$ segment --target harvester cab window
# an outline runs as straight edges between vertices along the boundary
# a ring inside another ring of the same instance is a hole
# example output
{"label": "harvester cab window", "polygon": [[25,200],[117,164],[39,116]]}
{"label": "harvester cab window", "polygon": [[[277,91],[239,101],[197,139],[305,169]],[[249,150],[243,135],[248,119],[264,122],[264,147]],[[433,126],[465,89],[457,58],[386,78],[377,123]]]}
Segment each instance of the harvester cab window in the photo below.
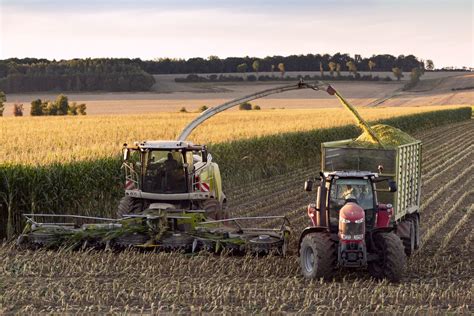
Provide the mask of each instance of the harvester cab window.
{"label": "harvester cab window", "polygon": [[184,166],[184,161],[182,152],[175,150],[167,151],[169,150],[153,150],[148,153],[146,162],[145,185],[144,192],[159,193],[182,193],[186,192],[187,188]]}
{"label": "harvester cab window", "polygon": [[354,201],[365,210],[374,210],[374,198],[372,184],[368,179],[348,179],[340,178],[338,179],[333,179],[330,191],[330,212],[331,222],[337,223],[338,219],[338,212],[347,201]]}

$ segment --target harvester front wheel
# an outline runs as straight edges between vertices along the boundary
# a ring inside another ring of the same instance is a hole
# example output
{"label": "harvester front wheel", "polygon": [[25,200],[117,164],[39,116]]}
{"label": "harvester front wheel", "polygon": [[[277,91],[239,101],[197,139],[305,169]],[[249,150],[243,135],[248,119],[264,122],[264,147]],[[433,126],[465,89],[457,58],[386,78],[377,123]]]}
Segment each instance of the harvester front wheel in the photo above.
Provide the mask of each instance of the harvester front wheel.
{"label": "harvester front wheel", "polygon": [[228,218],[228,214],[223,210],[221,203],[218,201],[214,199],[209,199],[202,202],[202,207],[206,212],[206,217],[217,220],[226,219]]}
{"label": "harvester front wheel", "polygon": [[399,282],[401,279],[404,273],[406,265],[406,258],[404,246],[399,236],[392,232],[388,233],[378,233],[373,236],[374,242],[378,256],[376,260],[369,262],[368,269],[369,273],[376,279],[386,279],[392,282]]}
{"label": "harvester front wheel", "polygon": [[303,276],[309,279],[321,279],[319,278],[330,279],[333,275],[335,270],[336,258],[335,245],[328,234],[322,233],[308,233],[302,240],[300,248],[300,265]]}
{"label": "harvester front wheel", "polygon": [[124,215],[128,214],[135,213],[142,211],[142,204],[140,200],[129,196],[124,196],[120,201],[118,206],[117,213],[116,213],[118,218],[120,218]]}

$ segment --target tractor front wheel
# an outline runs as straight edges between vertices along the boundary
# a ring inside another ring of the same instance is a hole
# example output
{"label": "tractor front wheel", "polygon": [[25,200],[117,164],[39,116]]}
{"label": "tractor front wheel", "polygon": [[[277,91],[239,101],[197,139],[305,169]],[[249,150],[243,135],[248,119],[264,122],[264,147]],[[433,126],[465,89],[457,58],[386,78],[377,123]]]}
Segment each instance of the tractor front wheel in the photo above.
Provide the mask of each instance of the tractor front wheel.
{"label": "tractor front wheel", "polygon": [[327,279],[331,279],[335,271],[336,259],[335,245],[328,234],[324,233],[310,233],[303,237],[300,247],[300,265],[303,276],[308,279],[318,279],[322,278]]}
{"label": "tractor front wheel", "polygon": [[377,279],[383,279],[385,278],[392,282],[399,282],[401,279],[404,273],[406,265],[406,256],[404,246],[399,236],[392,232],[387,233],[378,233],[373,236],[375,246],[378,257],[376,260],[369,262],[368,269],[370,274]]}

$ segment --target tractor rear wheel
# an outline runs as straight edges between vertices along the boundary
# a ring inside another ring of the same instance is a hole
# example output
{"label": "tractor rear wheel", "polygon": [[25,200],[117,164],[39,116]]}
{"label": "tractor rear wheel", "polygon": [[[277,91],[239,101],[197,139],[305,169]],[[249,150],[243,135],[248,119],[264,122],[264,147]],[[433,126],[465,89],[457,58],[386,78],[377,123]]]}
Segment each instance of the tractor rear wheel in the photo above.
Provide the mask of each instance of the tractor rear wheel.
{"label": "tractor rear wheel", "polygon": [[206,212],[206,217],[216,220],[226,219],[228,218],[228,214],[224,211],[220,202],[214,199],[209,199],[204,201],[203,201],[201,206]]}
{"label": "tractor rear wheel", "polygon": [[128,196],[124,196],[120,201],[118,207],[117,212],[116,214],[118,218],[120,218],[124,215],[128,214],[135,213],[142,211],[142,203],[140,199],[135,198]]}
{"label": "tractor rear wheel", "polygon": [[300,247],[300,265],[303,276],[309,279],[321,279],[319,278],[329,279],[333,276],[336,264],[336,260],[335,243],[331,240],[329,235],[325,233],[310,233],[303,237]]}
{"label": "tractor rear wheel", "polygon": [[400,238],[395,233],[391,232],[387,233],[382,232],[374,234],[373,238],[378,256],[380,256],[376,260],[369,262],[368,269],[370,274],[377,279],[383,279],[385,278],[392,282],[399,282],[401,279],[404,273],[406,265],[406,257],[403,244]]}

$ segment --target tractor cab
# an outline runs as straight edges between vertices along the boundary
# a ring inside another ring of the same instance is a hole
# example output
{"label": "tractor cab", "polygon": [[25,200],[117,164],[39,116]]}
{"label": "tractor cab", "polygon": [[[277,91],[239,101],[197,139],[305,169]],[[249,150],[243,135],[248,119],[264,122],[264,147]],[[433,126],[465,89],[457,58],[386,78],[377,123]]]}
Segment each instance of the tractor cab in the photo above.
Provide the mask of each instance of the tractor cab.
{"label": "tractor cab", "polygon": [[[379,208],[377,196],[377,192],[396,192],[396,186],[394,182],[380,177],[377,173],[362,171],[338,171],[320,173],[320,181],[317,189],[316,204],[311,204],[308,208],[308,214],[315,226],[321,226],[328,227],[331,232],[337,232],[340,220],[340,210],[348,203],[354,203],[361,207],[364,211],[365,225],[374,227],[376,218],[376,214]],[[312,191],[313,185],[313,181],[309,180],[305,184],[305,191]],[[377,188],[376,183],[384,182],[388,180],[388,188]]]}
{"label": "tractor cab", "polygon": [[375,186],[373,180],[376,176],[376,174],[362,172],[342,173],[335,172],[327,175],[326,179],[327,193],[328,191],[327,207],[329,211],[329,224],[337,230],[339,223],[339,214],[342,207],[349,202],[357,204],[363,209],[365,214],[366,224],[372,223],[374,216],[374,212],[377,206],[377,200],[375,192]]}

